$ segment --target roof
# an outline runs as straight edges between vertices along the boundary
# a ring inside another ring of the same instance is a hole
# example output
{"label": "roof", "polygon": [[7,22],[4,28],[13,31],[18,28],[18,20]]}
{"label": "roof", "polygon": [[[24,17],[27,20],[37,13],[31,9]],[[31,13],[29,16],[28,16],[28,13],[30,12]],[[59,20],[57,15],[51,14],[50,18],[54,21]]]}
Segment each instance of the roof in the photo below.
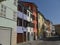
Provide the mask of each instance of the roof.
{"label": "roof", "polygon": [[37,9],[37,5],[35,3],[31,2],[29,2],[18,0],[18,2],[26,3],[33,4]]}
{"label": "roof", "polygon": [[28,10],[32,12],[29,8],[23,5],[24,4],[20,1],[18,1],[18,5],[19,5],[23,6],[26,10]]}
{"label": "roof", "polygon": [[60,26],[60,24],[55,24],[57,25],[53,25],[56,26]]}

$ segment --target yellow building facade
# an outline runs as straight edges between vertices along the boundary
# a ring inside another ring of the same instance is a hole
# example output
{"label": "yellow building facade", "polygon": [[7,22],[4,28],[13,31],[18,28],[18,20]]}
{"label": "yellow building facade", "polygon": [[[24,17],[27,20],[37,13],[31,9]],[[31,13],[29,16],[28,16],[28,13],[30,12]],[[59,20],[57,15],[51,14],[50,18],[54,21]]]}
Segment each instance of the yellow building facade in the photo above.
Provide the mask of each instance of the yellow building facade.
{"label": "yellow building facade", "polygon": [[44,17],[42,13],[38,12],[38,37],[41,38],[43,37],[43,32],[44,28],[43,30],[44,26]]}

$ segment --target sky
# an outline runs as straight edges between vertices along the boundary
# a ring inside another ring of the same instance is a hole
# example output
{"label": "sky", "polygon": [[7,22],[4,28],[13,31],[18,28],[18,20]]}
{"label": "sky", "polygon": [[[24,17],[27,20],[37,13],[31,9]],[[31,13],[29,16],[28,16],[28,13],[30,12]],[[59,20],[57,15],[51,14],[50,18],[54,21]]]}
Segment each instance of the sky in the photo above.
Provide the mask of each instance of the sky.
{"label": "sky", "polygon": [[46,19],[48,19],[52,22],[54,23],[52,24],[60,24],[60,0],[22,0],[25,1],[32,2],[36,4],[38,8],[38,12],[39,11],[44,15]]}

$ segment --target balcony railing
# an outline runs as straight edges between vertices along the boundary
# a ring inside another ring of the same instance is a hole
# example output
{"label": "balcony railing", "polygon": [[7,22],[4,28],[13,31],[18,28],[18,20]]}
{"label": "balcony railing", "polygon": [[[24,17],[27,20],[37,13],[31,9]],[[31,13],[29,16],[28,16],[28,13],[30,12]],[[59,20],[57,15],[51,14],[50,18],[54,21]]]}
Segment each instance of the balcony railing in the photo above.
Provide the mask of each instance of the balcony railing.
{"label": "balcony railing", "polygon": [[18,10],[17,17],[21,18],[25,20],[27,20],[27,18],[28,16],[19,11]]}
{"label": "balcony railing", "polygon": [[22,26],[17,26],[17,33],[23,33]]}
{"label": "balcony railing", "polygon": [[18,10],[17,17],[18,17],[27,21],[30,22],[32,21],[32,18],[25,14],[19,11]]}
{"label": "balcony railing", "polygon": [[33,32],[33,28],[31,27],[27,27],[27,32]]}
{"label": "balcony railing", "polygon": [[26,32],[27,28],[21,26],[17,26],[17,33],[21,33]]}

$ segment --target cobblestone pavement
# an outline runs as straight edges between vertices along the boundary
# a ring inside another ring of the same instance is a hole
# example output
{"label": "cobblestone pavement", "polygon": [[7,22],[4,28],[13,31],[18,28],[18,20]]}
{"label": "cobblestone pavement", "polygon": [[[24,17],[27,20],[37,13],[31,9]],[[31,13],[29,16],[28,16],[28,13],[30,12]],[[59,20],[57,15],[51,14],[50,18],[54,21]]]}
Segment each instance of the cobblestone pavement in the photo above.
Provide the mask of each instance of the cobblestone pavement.
{"label": "cobblestone pavement", "polygon": [[29,42],[17,44],[20,45],[60,45],[60,41],[33,41]]}

